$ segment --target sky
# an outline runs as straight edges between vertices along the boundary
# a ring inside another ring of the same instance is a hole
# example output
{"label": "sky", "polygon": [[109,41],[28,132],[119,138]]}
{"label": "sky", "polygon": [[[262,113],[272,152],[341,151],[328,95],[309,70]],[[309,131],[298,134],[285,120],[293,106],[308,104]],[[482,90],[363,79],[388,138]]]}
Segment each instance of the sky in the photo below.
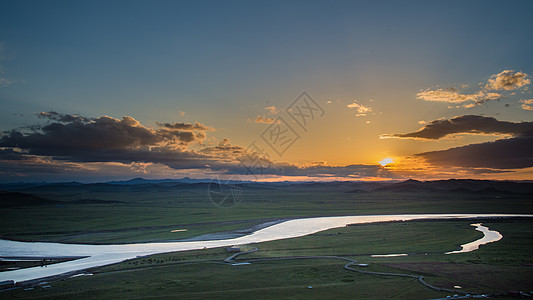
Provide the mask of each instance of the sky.
{"label": "sky", "polygon": [[219,178],[268,181],[293,180],[397,180],[411,178],[423,180],[462,178],[511,180],[533,180],[533,96],[530,89],[533,70],[533,26],[531,1],[135,1],[21,1],[1,0],[0,24],[0,181],[72,181],[91,182],[137,178]]}

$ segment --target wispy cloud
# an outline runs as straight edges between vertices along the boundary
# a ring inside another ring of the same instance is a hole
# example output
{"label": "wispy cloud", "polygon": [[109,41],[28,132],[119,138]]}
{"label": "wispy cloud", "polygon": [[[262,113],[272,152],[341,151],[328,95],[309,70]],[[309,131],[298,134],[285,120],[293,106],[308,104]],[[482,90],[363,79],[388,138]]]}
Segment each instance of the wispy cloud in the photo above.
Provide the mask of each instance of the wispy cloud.
{"label": "wispy cloud", "polygon": [[274,106],[267,106],[269,107],[265,107],[264,109],[269,111],[269,114],[275,115],[273,114],[278,114],[280,110]]}
{"label": "wispy cloud", "polygon": [[[493,100],[499,100],[505,97],[505,95],[497,91],[507,91],[516,90],[522,88],[527,88],[531,81],[526,73],[520,72],[516,72],[512,70],[505,70],[499,73],[491,75],[487,82],[480,90],[473,92],[463,92],[460,90],[453,87],[432,89],[430,88],[417,93],[417,99],[421,99],[425,101],[442,102],[461,104],[454,106],[449,106],[449,108],[458,108],[462,107],[467,108],[471,108]],[[461,85],[461,89],[466,89],[469,85]],[[507,95],[515,95],[514,92]]]}
{"label": "wispy cloud", "polygon": [[0,87],[6,87],[14,83],[13,81],[8,79],[4,77],[0,77]]}
{"label": "wispy cloud", "polygon": [[174,130],[195,131],[214,131],[214,128],[204,125],[198,122],[193,123],[195,124],[179,122],[173,123],[162,123],[156,122],[157,125],[165,129],[170,130]]}
{"label": "wispy cloud", "polygon": [[356,110],[357,114],[355,115],[358,117],[367,115],[367,113],[372,112],[372,108],[361,104],[356,100],[354,100],[354,102],[350,104],[347,105],[348,108]]}
{"label": "wispy cloud", "polygon": [[49,111],[51,112],[41,112],[37,114],[37,117],[51,120],[56,121],[63,123],[86,123],[91,122],[92,119],[81,116],[74,114],[63,114],[53,111]]}
{"label": "wispy cloud", "polygon": [[525,110],[533,111],[533,99],[524,99],[519,102],[523,103],[521,104],[521,108]]}
{"label": "wispy cloud", "polygon": [[251,120],[252,119],[248,119],[249,122],[252,122],[266,124],[271,124],[275,122],[275,119],[262,115],[258,115],[255,119]]}
{"label": "wispy cloud", "polygon": [[417,93],[417,98],[427,101],[445,102],[452,103],[456,103],[472,102],[474,103],[465,104],[467,108],[472,106],[479,105],[487,101],[492,100],[498,100],[502,98],[502,94],[491,92],[481,91],[471,94],[464,94],[455,89],[450,87],[451,88],[437,89],[433,90],[427,89],[421,92]]}
{"label": "wispy cloud", "polygon": [[229,139],[225,138],[215,146],[208,146],[203,148],[199,150],[200,153],[207,154],[213,157],[228,157],[226,156],[238,157],[246,153],[246,148],[236,145],[232,144]]}

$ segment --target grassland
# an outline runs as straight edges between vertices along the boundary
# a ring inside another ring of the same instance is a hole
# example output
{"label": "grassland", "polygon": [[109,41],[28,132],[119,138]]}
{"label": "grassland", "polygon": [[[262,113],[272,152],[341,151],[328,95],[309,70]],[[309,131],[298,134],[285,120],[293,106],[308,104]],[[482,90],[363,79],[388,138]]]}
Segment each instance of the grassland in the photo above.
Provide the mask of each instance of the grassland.
{"label": "grassland", "polygon": [[[533,213],[533,205],[529,195],[504,193],[487,194],[443,192],[386,192],[348,193],[353,187],[346,185],[295,185],[291,186],[257,185],[245,186],[245,195],[239,205],[231,208],[219,208],[210,201],[208,195],[208,186],[204,184],[170,186],[126,186],[86,185],[74,187],[64,186],[53,186],[24,190],[24,192],[63,202],[61,205],[22,206],[5,208],[0,211],[0,231],[3,239],[53,241],[79,243],[115,243],[177,240],[214,232],[244,229],[274,219],[314,216],[421,213]],[[171,232],[176,229],[187,229],[187,231]]]}
{"label": "grassland", "polygon": [[[488,221],[483,223],[505,235],[501,241],[483,246],[480,250],[466,254],[444,255],[444,251],[455,250],[461,244],[479,238],[482,234],[474,230],[466,220],[456,221],[409,222],[359,225],[329,230],[304,237],[256,244],[260,251],[241,256],[240,261],[252,261],[251,265],[234,266],[221,262],[230,254],[223,248],[171,253],[150,256],[92,270],[93,276],[74,278],[51,283],[51,288],[39,288],[29,291],[22,290],[3,292],[0,296],[13,299],[24,298],[60,299],[87,298],[152,298],[209,299],[233,298],[246,299],[347,299],[352,298],[371,299],[426,299],[444,297],[450,294],[427,289],[413,279],[359,274],[343,269],[344,261],[332,259],[276,260],[285,257],[315,255],[342,255],[370,265],[365,270],[424,275],[428,282],[443,287],[462,286],[462,290],[483,293],[501,293],[510,290],[524,290],[533,289],[533,256],[533,221],[520,220]],[[369,254],[410,253],[404,257],[374,258]],[[255,262],[254,259],[275,259],[270,261]]]}
{"label": "grassland", "polygon": [[[239,257],[239,261],[251,261],[250,265],[233,266],[222,262],[231,254],[221,248],[161,254],[89,270],[95,275],[50,282],[51,288],[37,287],[30,291],[18,290],[0,292],[0,298],[12,299],[141,298],[218,299],[222,298],[257,299],[391,299],[426,299],[444,297],[450,294],[427,289],[414,279],[360,274],[343,269],[345,261],[333,258],[283,259],[298,256],[343,256],[370,265],[363,270],[421,275],[431,284],[447,288],[460,285],[464,291],[483,293],[503,293],[509,290],[533,290],[533,220],[484,220],[484,224],[504,234],[502,241],[489,244],[472,253],[449,255],[442,254],[480,237],[467,220],[384,223],[349,226],[330,230],[299,238],[249,245],[260,250]],[[118,243],[177,240],[210,233],[243,230],[267,221],[299,217],[346,215],[426,213],[533,213],[532,193],[441,191],[354,191],[353,185],[338,184],[265,185],[257,184],[245,185],[245,194],[238,206],[220,209],[209,200],[207,184],[159,186],[155,185],[113,186],[109,185],[49,186],[26,189],[21,192],[52,200],[43,205],[8,203],[0,212],[0,231],[3,239],[53,241],[80,243]],[[380,258],[370,256],[371,254],[409,253],[409,256]],[[177,229],[188,229],[184,231],[171,232]]]}

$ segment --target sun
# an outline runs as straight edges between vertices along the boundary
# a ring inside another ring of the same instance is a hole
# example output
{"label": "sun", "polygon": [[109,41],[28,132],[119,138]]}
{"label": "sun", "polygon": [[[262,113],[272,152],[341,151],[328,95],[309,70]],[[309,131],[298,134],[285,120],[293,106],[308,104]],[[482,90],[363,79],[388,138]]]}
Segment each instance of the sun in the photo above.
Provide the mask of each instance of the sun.
{"label": "sun", "polygon": [[383,160],[379,161],[379,164],[384,167],[394,162],[392,158],[388,157],[389,158],[384,158]]}

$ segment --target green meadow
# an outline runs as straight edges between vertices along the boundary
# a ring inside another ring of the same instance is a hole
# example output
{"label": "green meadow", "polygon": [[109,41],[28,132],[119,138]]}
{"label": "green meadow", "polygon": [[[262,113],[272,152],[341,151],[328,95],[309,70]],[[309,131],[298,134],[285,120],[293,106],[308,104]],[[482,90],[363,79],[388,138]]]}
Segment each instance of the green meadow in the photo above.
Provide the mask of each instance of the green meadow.
{"label": "green meadow", "polygon": [[[409,274],[424,277],[428,283],[445,288],[468,292],[502,295],[510,290],[533,291],[533,219],[491,219],[482,221],[460,220],[436,220],[363,224],[333,229],[302,237],[242,246],[243,250],[257,248],[257,252],[241,255],[236,260],[252,264],[235,266],[223,262],[231,254],[223,248],[160,254],[87,270],[94,275],[56,280],[29,290],[20,289],[0,292],[0,298],[11,299],[108,299],[112,298],[247,299],[352,299],[428,299],[445,297],[454,293],[431,290],[412,278],[363,274],[343,269],[347,261],[337,258],[313,258],[313,256],[334,256],[354,259],[368,267],[359,267],[365,271]],[[2,238],[27,241],[52,241],[72,243],[119,243],[178,240],[210,233],[250,232],[253,226],[271,221],[302,217],[348,215],[427,213],[533,213],[533,205],[529,192],[516,193],[488,190],[481,192],[466,192],[461,190],[383,191],[361,191],[348,184],[301,184],[291,185],[257,184],[244,185],[245,195],[235,207],[219,208],[210,199],[207,184],[113,186],[109,185],[47,186],[21,190],[26,195],[12,194],[2,200],[5,208],[0,211],[0,230]],[[501,241],[488,244],[471,253],[445,255],[444,252],[458,250],[460,245],[479,239],[482,235],[469,224],[479,222],[501,232],[504,237]],[[401,257],[371,257],[377,254],[409,254]],[[42,203],[27,200],[29,194]]]}
{"label": "green meadow", "polygon": [[[218,299],[225,298],[254,299],[331,299],[365,298],[380,299],[394,298],[411,299],[427,299],[445,297],[451,293],[429,290],[414,279],[388,276],[369,275],[352,272],[342,268],[347,262],[339,259],[315,258],[287,260],[282,258],[301,256],[333,255],[347,257],[369,265],[361,269],[369,271],[423,275],[426,281],[440,287],[452,288],[458,285],[467,292],[496,294],[514,290],[529,290],[533,285],[533,260],[531,256],[533,249],[533,220],[515,220],[487,221],[483,224],[500,232],[505,236],[501,241],[485,245],[476,251],[462,254],[446,255],[442,252],[458,249],[459,245],[481,237],[481,233],[474,230],[467,220],[450,221],[405,222],[357,225],[334,229],[298,238],[249,245],[248,248],[257,247],[259,251],[240,256],[238,262],[251,261],[250,265],[233,266],[222,261],[231,254],[222,248],[170,253],[150,256],[90,270],[94,275],[51,282],[51,288],[38,288],[28,291],[20,290],[4,292],[0,295],[13,299],[141,298]],[[384,258],[370,257],[371,254],[387,254],[408,252],[409,256]]]}
{"label": "green meadow", "polygon": [[[364,192],[350,193],[351,186],[311,184],[285,186],[267,185],[244,185],[245,194],[238,205],[227,208],[219,208],[210,201],[207,184],[167,186],[146,185],[132,186],[95,185],[77,187],[57,186],[29,189],[22,192],[61,202],[61,204],[11,206],[0,210],[0,233],[3,238],[28,241],[55,241],[73,243],[120,243],[177,240],[209,233],[245,229],[271,220],[301,217],[349,215],[426,213],[533,213],[533,206],[529,194],[436,192]],[[181,229],[187,230],[172,232]]]}

